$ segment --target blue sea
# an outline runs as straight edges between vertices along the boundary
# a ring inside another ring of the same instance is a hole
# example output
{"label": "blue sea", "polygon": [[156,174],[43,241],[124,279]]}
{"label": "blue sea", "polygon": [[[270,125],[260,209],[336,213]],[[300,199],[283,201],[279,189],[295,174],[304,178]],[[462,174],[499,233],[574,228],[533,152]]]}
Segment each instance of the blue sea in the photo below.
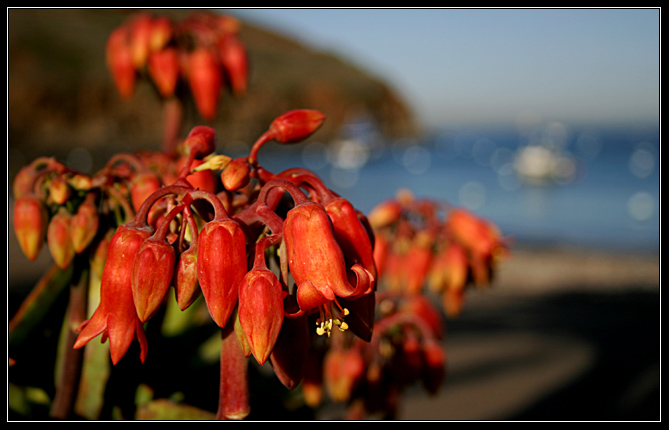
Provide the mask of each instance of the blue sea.
{"label": "blue sea", "polygon": [[622,127],[570,126],[557,122],[536,127],[463,127],[439,129],[419,139],[384,141],[368,122],[349,123],[340,140],[326,144],[311,140],[288,148],[262,148],[261,163],[274,172],[293,166],[308,167],[321,176],[328,186],[347,198],[360,210],[367,213],[378,203],[393,196],[401,188],[409,189],[415,196],[441,200],[451,205],[465,207],[497,224],[504,235],[512,237],[517,246],[532,245],[562,246],[635,253],[660,253],[660,166],[659,127]]}

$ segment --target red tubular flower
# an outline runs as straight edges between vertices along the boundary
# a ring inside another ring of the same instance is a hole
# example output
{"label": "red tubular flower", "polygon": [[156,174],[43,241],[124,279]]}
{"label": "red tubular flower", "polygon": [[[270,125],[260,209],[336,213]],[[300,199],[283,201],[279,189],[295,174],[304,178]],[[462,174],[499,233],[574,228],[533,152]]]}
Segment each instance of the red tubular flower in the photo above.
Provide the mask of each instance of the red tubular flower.
{"label": "red tubular flower", "polygon": [[179,62],[177,49],[169,47],[167,48],[151,52],[148,58],[148,71],[156,86],[160,94],[166,98],[174,95],[179,76]]}
{"label": "red tubular flower", "polygon": [[131,285],[133,298],[137,314],[141,322],[145,322],[152,317],[161,305],[173,278],[175,263],[175,252],[173,247],[166,239],[169,225],[177,214],[183,210],[184,205],[179,205],[171,210],[169,214],[162,220],[160,225],[153,235],[142,243],[134,259],[131,277]]}
{"label": "red tubular flower", "polygon": [[72,215],[65,208],[61,206],[56,214],[50,220],[47,231],[47,242],[52,257],[57,266],[63,269],[67,268],[74,257],[75,252],[71,237],[70,228]]}
{"label": "red tubular flower", "polygon": [[[349,311],[340,307],[336,297],[354,299],[369,293],[374,277],[358,263],[351,268],[357,278],[354,286],[349,283],[344,255],[336,240],[330,219],[322,205],[312,202],[296,205],[288,212],[283,229],[290,271],[297,285],[297,301],[302,312],[318,308],[324,313],[320,321],[319,334],[329,333],[333,324],[338,325]],[[338,307],[340,315],[333,315],[332,302]]]}
{"label": "red tubular flower", "polygon": [[141,245],[151,234],[151,229],[130,225],[121,225],[117,229],[109,244],[107,258],[101,281],[101,300],[98,307],[90,319],[82,323],[76,331],[81,331],[74,345],[75,349],[81,348],[92,339],[103,333],[103,342],[108,337],[110,341],[110,351],[113,364],[117,363],[126,352],[134,338],[138,339],[141,347],[140,358],[144,362],[148,347],[143,328],[136,312],[130,282],[134,258]]}
{"label": "red tubular flower", "polygon": [[109,243],[106,260],[101,279],[100,303],[90,319],[83,322],[76,330],[80,333],[73,347],[77,350],[102,333],[104,342],[109,337],[112,363],[116,364],[123,356],[136,336],[139,341],[141,349],[140,358],[143,363],[146,357],[148,346],[143,328],[135,307],[131,282],[134,260],[142,244],[153,232],[147,223],[147,218],[149,211],[156,201],[168,194],[183,193],[190,189],[183,186],[174,185],[167,187],[163,187],[146,200],[131,222],[118,226]]}
{"label": "red tubular flower", "polygon": [[373,252],[372,240],[360,219],[357,212],[351,203],[347,199],[341,198],[336,198],[325,204],[325,208],[332,222],[336,239],[342,249],[348,266],[359,264],[367,270],[373,278],[370,288],[374,288],[376,276],[376,269]]}
{"label": "red tubular flower", "polygon": [[284,315],[283,301],[284,293],[280,282],[275,274],[267,268],[264,259],[265,248],[262,241],[257,244],[255,263],[253,269],[246,274],[239,288],[239,321],[249,346],[252,354],[261,366],[268,359],[280,332]]}
{"label": "red tubular flower", "polygon": [[149,43],[150,50],[155,51],[161,50],[168,42],[172,37],[174,30],[172,21],[166,17],[157,17],[152,19]]}
{"label": "red tubular flower", "polygon": [[206,120],[213,120],[216,116],[222,84],[222,79],[219,62],[215,54],[208,49],[204,48],[197,48],[189,55],[188,66],[188,78],[195,102],[199,112]]}
{"label": "red tubular flower", "polygon": [[299,168],[294,168],[283,171],[278,176],[289,180],[297,185],[309,188],[316,196],[314,200],[320,202],[324,207],[331,221],[336,239],[343,251],[348,268],[358,263],[365,268],[373,277],[370,290],[374,289],[377,272],[374,259],[373,250],[374,234],[365,216],[357,211],[347,199],[341,197],[326,187],[317,175],[310,171]]}
{"label": "red tubular flower", "polygon": [[487,221],[479,218],[464,209],[454,209],[449,215],[447,223],[449,229],[455,240],[462,244],[466,249],[469,255],[474,283],[478,285],[486,285],[490,280],[494,266],[497,260],[505,255],[507,251],[506,245],[504,244],[496,227]]}
{"label": "red tubular flower", "polygon": [[108,40],[106,48],[106,54],[107,64],[110,70],[115,85],[121,96],[126,99],[130,98],[134,91],[136,76],[136,70],[133,61],[133,55],[128,40],[129,36],[127,27],[119,27],[112,32]]}
{"label": "red tubular flower", "polygon": [[198,241],[198,254],[197,258],[198,280],[210,314],[217,325],[224,328],[237,302],[239,285],[247,272],[246,243],[246,237],[240,225],[228,216],[220,200],[213,194],[203,191],[195,191],[188,194],[194,199],[202,198],[208,200],[214,208],[215,214],[213,220],[207,223],[199,234]]}
{"label": "red tubular flower", "polygon": [[433,236],[431,232],[427,231],[419,231],[413,239],[407,253],[405,262],[406,272],[405,286],[407,294],[415,294],[419,293],[423,286],[427,277],[433,257],[433,252],[432,248],[433,242]]}
{"label": "red tubular flower", "polygon": [[13,220],[14,230],[21,248],[23,252],[29,260],[34,261],[37,257],[44,243],[48,222],[48,214],[46,208],[38,198],[32,194],[26,194],[15,201],[13,213]]}
{"label": "red tubular flower", "polygon": [[497,247],[499,246],[498,235],[487,222],[477,217],[468,211],[461,209],[454,209],[449,214],[447,222],[449,228],[456,240],[463,244],[471,253],[483,257],[491,256]]}
{"label": "red tubular flower", "polygon": [[146,13],[142,13],[138,15],[128,24],[130,32],[130,51],[131,49],[133,63],[136,69],[141,69],[146,64],[150,46],[150,41],[152,30],[152,19],[150,15]]}
{"label": "red tubular flower", "polygon": [[248,60],[246,50],[241,41],[233,34],[224,35],[219,44],[219,51],[222,64],[227,73],[228,78],[233,94],[239,96],[244,94],[247,88],[248,74]]}
{"label": "red tubular flower", "polygon": [[449,243],[440,250],[435,257],[433,265],[430,271],[428,284],[431,291],[435,293],[440,293],[449,290],[460,290],[464,288],[468,279],[469,264],[467,255],[463,247],[457,243]]}

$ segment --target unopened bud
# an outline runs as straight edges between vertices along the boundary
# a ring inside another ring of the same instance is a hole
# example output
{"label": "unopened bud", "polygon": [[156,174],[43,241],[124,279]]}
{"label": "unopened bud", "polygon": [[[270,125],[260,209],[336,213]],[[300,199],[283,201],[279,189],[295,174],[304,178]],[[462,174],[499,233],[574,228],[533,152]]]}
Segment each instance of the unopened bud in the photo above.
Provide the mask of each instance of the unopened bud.
{"label": "unopened bud", "polygon": [[75,253],[74,246],[72,242],[70,230],[71,215],[64,207],[60,207],[58,211],[52,218],[48,225],[47,236],[48,247],[56,265],[62,269],[67,268],[74,257]]}
{"label": "unopened bud", "polygon": [[250,174],[250,165],[246,158],[238,158],[233,160],[232,160],[221,174],[221,180],[226,190],[233,191],[242,188],[248,184],[250,179],[249,172]]}
{"label": "unopened bud", "polygon": [[97,233],[99,222],[99,216],[97,208],[95,204],[95,194],[89,194],[84,201],[78,208],[76,212],[72,217],[70,223],[70,230],[72,242],[76,253],[81,253],[91,242]]}
{"label": "unopened bud", "polygon": [[34,261],[37,257],[43,245],[46,233],[48,220],[48,214],[46,208],[38,198],[32,194],[26,194],[15,201],[13,216],[14,229],[21,249],[29,260]]}
{"label": "unopened bud", "polygon": [[319,128],[325,119],[325,115],[316,110],[304,109],[299,109],[286,112],[275,119],[270,126],[270,131],[273,135],[274,140],[280,143],[286,144],[299,142],[307,138]]}
{"label": "unopened bud", "polygon": [[66,180],[60,176],[54,176],[49,183],[49,196],[52,202],[58,205],[63,205],[69,199],[70,195],[70,190]]}

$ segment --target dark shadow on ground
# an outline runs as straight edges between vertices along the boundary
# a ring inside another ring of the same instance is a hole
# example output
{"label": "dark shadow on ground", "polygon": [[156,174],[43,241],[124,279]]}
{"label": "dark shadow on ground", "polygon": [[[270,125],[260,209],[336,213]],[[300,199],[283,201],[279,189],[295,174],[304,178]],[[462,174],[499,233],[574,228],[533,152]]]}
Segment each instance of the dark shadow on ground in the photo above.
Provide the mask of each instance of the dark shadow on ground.
{"label": "dark shadow on ground", "polygon": [[595,363],[578,379],[548,394],[509,416],[499,417],[500,420],[559,420],[651,421],[660,420],[660,292],[626,288],[624,292],[586,293],[565,293],[529,298],[514,298],[498,308],[486,307],[485,311],[464,312],[460,318],[448,322],[448,331],[455,335],[508,333],[515,329],[549,335],[570,336],[591,345],[595,352]]}

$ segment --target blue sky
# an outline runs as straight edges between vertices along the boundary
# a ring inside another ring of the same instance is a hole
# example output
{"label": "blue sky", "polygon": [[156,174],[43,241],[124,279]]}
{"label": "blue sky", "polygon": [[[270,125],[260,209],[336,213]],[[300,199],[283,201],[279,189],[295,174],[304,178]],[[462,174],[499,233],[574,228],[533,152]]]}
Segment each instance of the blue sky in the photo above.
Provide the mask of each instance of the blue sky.
{"label": "blue sky", "polygon": [[620,122],[657,121],[659,117],[660,13],[658,9],[319,9],[279,9],[238,9],[229,11],[241,18],[286,34],[307,45],[335,53],[384,80],[400,92],[426,125],[490,122],[512,122],[527,116],[550,121]]}

